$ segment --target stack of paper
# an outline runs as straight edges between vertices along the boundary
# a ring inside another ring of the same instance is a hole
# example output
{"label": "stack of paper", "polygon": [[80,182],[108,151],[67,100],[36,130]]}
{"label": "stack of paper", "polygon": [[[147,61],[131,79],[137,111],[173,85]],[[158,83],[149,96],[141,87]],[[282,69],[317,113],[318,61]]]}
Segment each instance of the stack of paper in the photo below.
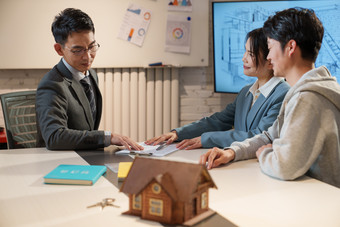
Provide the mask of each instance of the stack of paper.
{"label": "stack of paper", "polygon": [[133,151],[131,152],[127,149],[126,149],[116,152],[116,154],[122,154],[145,155],[149,155],[153,156],[160,157],[164,156],[178,150],[178,148],[176,148],[176,144],[165,145],[162,149],[158,150],[157,149],[160,145],[153,146],[151,145],[147,145],[143,142],[144,143],[138,143],[145,148],[141,151]]}

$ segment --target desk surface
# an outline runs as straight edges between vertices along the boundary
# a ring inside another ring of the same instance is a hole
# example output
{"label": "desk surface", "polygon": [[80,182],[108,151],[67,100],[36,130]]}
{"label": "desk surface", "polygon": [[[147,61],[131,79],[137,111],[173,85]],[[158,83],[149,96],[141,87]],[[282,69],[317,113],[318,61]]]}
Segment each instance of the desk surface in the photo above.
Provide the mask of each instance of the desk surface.
{"label": "desk surface", "polygon": [[[88,164],[85,160],[89,159],[91,152],[80,153],[82,157],[87,156],[84,160],[74,151],[49,151],[43,148],[34,149],[0,150],[0,226],[101,226],[113,224],[133,226],[162,226],[157,223],[143,220],[137,217],[121,215],[121,213],[128,210],[128,197],[122,193],[115,187],[106,178],[102,177],[92,186],[56,185],[47,185],[43,183],[43,176],[60,164]],[[219,190],[210,189],[209,207],[237,225],[244,226],[340,226],[339,212],[340,208],[340,189],[310,178],[304,177],[297,181],[282,181],[271,178],[261,173],[256,160],[249,160],[235,163],[211,170],[210,173]],[[199,156],[207,150],[201,149],[190,151],[178,151],[164,158],[178,161],[197,162]],[[103,210],[96,208],[87,209],[86,207],[95,203],[106,197],[112,197],[116,199],[116,203],[120,208],[107,207]],[[100,154],[104,157],[100,164],[110,163],[117,156],[103,151],[92,151],[93,156]]]}

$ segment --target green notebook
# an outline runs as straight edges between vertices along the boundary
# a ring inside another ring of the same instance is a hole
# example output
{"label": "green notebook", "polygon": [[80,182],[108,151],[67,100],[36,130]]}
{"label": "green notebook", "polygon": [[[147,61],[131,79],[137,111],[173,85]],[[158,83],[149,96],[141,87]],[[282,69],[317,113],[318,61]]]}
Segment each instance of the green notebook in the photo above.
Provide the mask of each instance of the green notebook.
{"label": "green notebook", "polygon": [[106,171],[106,166],[96,165],[60,165],[46,175],[44,177],[44,182],[48,184],[66,184],[87,185],[93,185]]}

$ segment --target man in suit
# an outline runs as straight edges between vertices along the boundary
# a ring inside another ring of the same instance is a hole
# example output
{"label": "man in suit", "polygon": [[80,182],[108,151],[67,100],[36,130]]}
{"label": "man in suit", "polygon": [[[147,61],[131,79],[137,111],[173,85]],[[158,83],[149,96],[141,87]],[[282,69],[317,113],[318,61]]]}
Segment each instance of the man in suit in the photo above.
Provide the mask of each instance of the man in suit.
{"label": "man in suit", "polygon": [[95,39],[95,30],[94,25],[90,17],[79,9],[67,8],[55,17],[52,27],[52,32],[55,39],[54,49],[62,58],[58,64],[42,78],[37,88],[36,103],[36,108],[38,128],[38,145],[45,146],[49,149],[53,150],[68,149],[93,149],[102,148],[111,144],[122,145],[129,149],[142,150],[142,147],[127,137],[105,131],[98,131],[102,110],[102,97],[98,87],[98,78],[96,72],[90,69],[97,52],[100,46]]}

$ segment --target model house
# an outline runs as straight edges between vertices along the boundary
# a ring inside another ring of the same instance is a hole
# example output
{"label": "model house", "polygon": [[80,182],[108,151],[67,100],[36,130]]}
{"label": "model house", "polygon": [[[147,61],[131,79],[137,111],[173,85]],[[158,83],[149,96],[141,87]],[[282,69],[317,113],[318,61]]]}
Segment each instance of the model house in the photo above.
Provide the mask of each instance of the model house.
{"label": "model house", "polygon": [[149,158],[144,158],[136,157],[132,165],[129,173],[120,190],[129,195],[129,210],[124,214],[136,215],[142,218],[168,224],[181,224],[199,215],[204,216],[204,212],[211,212],[209,209],[209,195],[208,191],[210,187],[217,188],[206,168],[202,165]]}

